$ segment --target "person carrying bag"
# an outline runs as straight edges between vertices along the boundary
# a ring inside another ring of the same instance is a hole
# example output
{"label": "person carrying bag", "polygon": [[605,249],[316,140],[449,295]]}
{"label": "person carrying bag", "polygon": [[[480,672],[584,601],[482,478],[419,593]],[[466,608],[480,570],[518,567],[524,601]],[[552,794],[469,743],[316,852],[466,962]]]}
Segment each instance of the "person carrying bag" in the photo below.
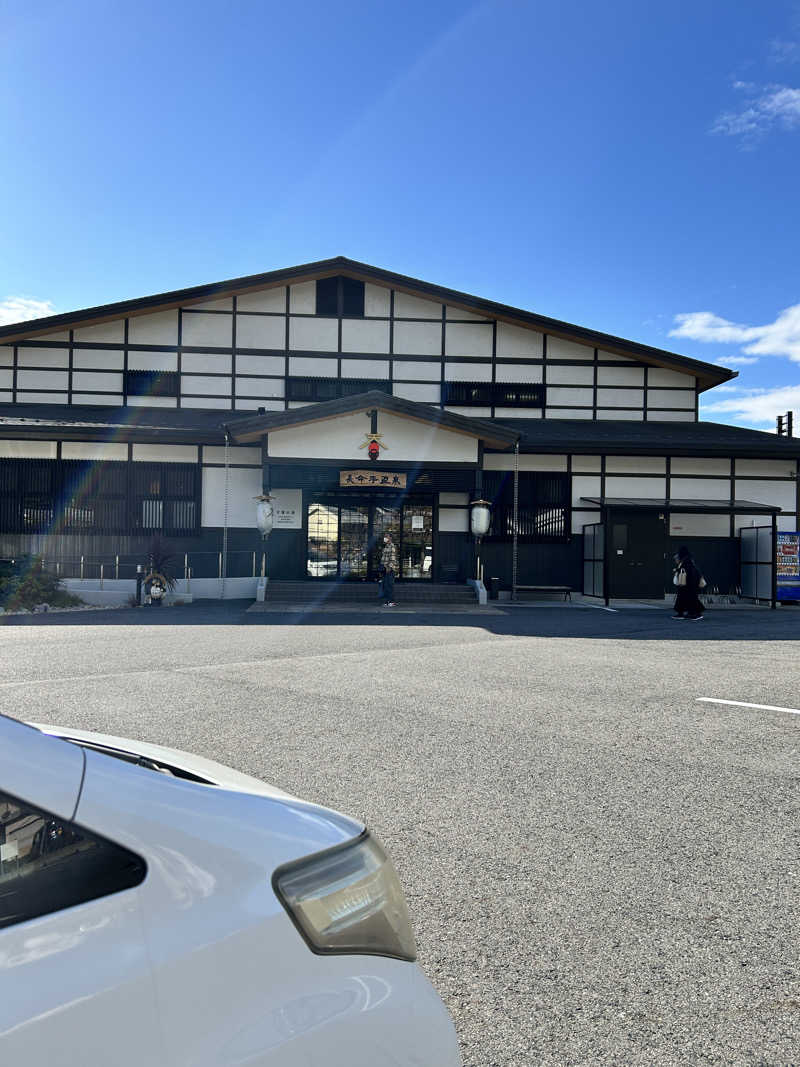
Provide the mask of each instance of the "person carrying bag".
{"label": "person carrying bag", "polygon": [[673,576],[673,583],[677,588],[673,618],[699,621],[703,616],[704,609],[698,595],[700,590],[706,587],[706,583],[686,545],[679,548],[675,556],[675,568]]}

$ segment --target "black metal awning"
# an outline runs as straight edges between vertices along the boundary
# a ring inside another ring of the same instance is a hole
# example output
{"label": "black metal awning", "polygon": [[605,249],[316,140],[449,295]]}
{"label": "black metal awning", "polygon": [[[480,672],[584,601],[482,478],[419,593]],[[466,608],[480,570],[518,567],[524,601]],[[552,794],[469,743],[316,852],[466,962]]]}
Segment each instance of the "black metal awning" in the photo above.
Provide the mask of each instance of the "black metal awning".
{"label": "black metal awning", "polygon": [[779,513],[782,509],[778,506],[740,499],[714,500],[682,498],[637,498],[615,497],[581,497],[582,502],[608,509],[640,510],[657,511],[667,513],[679,513],[748,514],[765,514],[770,515]]}

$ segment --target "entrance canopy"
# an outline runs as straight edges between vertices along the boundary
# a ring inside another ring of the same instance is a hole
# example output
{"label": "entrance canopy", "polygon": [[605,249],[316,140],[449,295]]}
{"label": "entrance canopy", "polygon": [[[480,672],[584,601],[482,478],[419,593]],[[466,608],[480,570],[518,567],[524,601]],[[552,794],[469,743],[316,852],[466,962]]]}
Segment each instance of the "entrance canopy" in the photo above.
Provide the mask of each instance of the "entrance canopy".
{"label": "entrance canopy", "polygon": [[615,508],[627,510],[655,511],[664,512],[730,514],[744,513],[749,514],[775,514],[783,510],[778,506],[738,499],[718,500],[679,498],[661,499],[655,498],[592,497],[581,497],[582,502],[605,508]]}

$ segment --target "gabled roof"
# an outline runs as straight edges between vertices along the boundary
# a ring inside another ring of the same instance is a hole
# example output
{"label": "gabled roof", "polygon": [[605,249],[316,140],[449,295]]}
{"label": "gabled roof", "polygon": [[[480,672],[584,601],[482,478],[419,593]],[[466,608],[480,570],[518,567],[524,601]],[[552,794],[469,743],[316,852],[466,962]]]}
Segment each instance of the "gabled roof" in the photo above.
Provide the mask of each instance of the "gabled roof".
{"label": "gabled roof", "polygon": [[365,393],[314,404],[291,410],[233,419],[227,421],[227,428],[236,443],[255,441],[271,431],[289,427],[319,422],[343,416],[376,410],[432,425],[481,440],[492,449],[507,449],[519,438],[519,432],[499,423],[464,416],[377,391]]}
{"label": "gabled roof", "polygon": [[736,377],[736,372],[674,353],[523,310],[389,271],[341,256],[254,275],[144,297],[0,327],[0,344],[9,343],[56,331],[179,307],[277,286],[342,274],[461,308],[475,314],[533,328],[542,332],[671,369],[694,375],[701,391]]}

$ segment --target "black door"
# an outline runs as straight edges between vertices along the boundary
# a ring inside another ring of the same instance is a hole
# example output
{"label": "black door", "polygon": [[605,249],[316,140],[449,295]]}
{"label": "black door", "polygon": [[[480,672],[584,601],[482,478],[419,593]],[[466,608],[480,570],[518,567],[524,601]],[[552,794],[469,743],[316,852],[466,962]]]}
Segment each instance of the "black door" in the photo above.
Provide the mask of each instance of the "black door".
{"label": "black door", "polygon": [[665,520],[663,513],[647,511],[635,512],[610,511],[609,520],[609,535],[608,539],[609,595],[613,597],[635,599],[661,599],[665,593],[664,578]]}

